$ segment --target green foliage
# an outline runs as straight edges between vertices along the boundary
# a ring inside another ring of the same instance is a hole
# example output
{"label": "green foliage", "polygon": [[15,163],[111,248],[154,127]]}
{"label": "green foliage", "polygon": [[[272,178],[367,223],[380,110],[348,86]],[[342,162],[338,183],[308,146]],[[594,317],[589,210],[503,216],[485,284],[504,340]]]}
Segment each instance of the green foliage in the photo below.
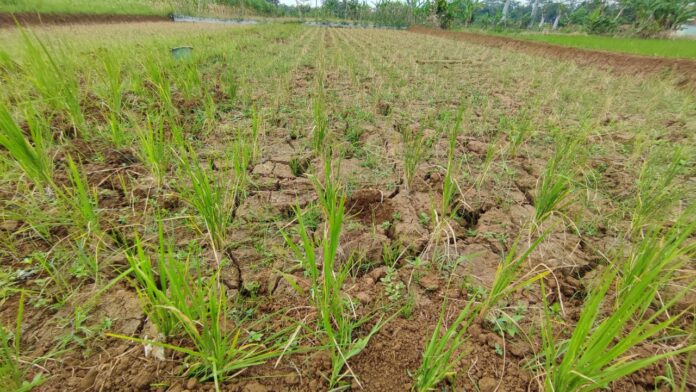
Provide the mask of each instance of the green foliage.
{"label": "green foliage", "polygon": [[287,334],[285,330],[270,335],[267,339],[251,336],[247,339],[242,339],[242,329],[231,324],[226,318],[230,311],[228,307],[229,300],[225,286],[220,283],[219,271],[210,278],[204,278],[201,274],[196,260],[187,255],[185,261],[181,261],[174,252],[170,241],[165,240],[161,219],[159,225],[159,245],[156,272],[150,257],[146,255],[142,242],[136,237],[136,252],[127,255],[131,268],[138,282],[138,291],[146,314],[157,326],[160,333],[167,337],[183,332],[193,345],[192,349],[167,344],[161,340],[147,340],[109,333],[110,336],[174,350],[187,354],[190,360],[188,374],[203,380],[213,380],[217,391],[220,391],[220,382],[227,377],[236,375],[239,371],[251,366],[259,365],[282,354],[284,346],[286,348],[293,342],[289,341],[283,346],[282,338]]}
{"label": "green foliage", "polygon": [[182,160],[184,173],[190,181],[190,186],[181,190],[185,199],[198,213],[204,224],[207,234],[216,250],[222,251],[227,233],[227,229],[232,220],[232,212],[237,199],[238,187],[236,183],[228,179],[215,179],[203,168],[198,163],[196,154],[190,151],[188,156],[184,156]]}
{"label": "green foliage", "polygon": [[[545,316],[545,324],[542,332],[544,357],[545,385],[547,390],[589,391],[608,387],[613,381],[631,374],[658,361],[696,349],[696,344],[658,354],[639,357],[626,356],[634,348],[668,331],[672,325],[685,314],[673,311],[673,306],[696,285],[696,281],[689,282],[670,299],[656,301],[659,291],[672,281],[677,270],[696,254],[696,247],[689,239],[696,229],[692,216],[688,212],[671,228],[664,232],[662,228],[654,230],[639,243],[627,260],[617,260],[617,268],[607,264],[598,284],[589,294],[582,309],[582,313],[568,341],[563,344],[555,334],[548,311]],[[613,288],[617,288],[616,298],[609,301],[608,291]],[[611,311],[605,312],[605,306],[612,306]]]}
{"label": "green foliage", "polygon": [[30,127],[31,133],[31,139],[27,138],[18,124],[15,122],[7,108],[4,104],[0,103],[0,145],[7,149],[24,172],[35,185],[41,185],[45,186],[53,184],[53,171],[52,162],[48,154],[47,147],[47,142],[44,131],[37,124]]}
{"label": "green foliage", "polygon": [[29,392],[35,387],[43,383],[44,379],[41,373],[37,373],[31,381],[25,379],[26,375],[26,362],[21,359],[21,325],[24,315],[25,295],[24,291],[21,291],[15,324],[13,333],[0,324],[0,383],[6,391],[13,392]]}
{"label": "green foliage", "polygon": [[410,130],[406,129],[401,131],[403,147],[403,170],[407,186],[410,188],[412,184],[415,173],[419,165],[425,156],[424,134],[422,130]]}
{"label": "green foliage", "polygon": [[67,159],[68,165],[68,176],[71,186],[65,190],[65,195],[72,205],[76,215],[75,221],[79,223],[85,233],[91,233],[99,230],[99,220],[97,210],[97,196],[96,192],[92,191],[87,181],[82,174],[82,168],[75,163],[70,155]]}
{"label": "green foliage", "polygon": [[[325,218],[325,228],[319,242],[322,260],[320,261],[315,249],[315,244],[305,221],[305,216],[299,208],[295,209],[301,243],[295,243],[287,233],[283,233],[286,242],[305,269],[310,278],[312,299],[319,315],[318,325],[326,338],[326,343],[330,351],[332,366],[328,380],[330,389],[342,388],[351,384],[346,384],[346,378],[357,378],[348,365],[348,361],[364,349],[373,335],[386,323],[381,319],[376,322],[367,335],[359,338],[354,337],[354,332],[374,317],[368,316],[355,320],[351,309],[355,306],[350,299],[346,299],[342,291],[343,285],[349,274],[351,262],[340,263],[338,256],[339,245],[343,222],[346,197],[342,187],[332,175],[330,160],[326,159],[324,184],[314,179],[315,188]],[[348,371],[343,371],[346,366]]]}
{"label": "green foliage", "polygon": [[80,106],[80,90],[76,72],[71,69],[71,63],[63,56],[59,57],[58,48],[54,47],[50,49],[36,36],[20,29],[26,56],[26,64],[23,68],[26,77],[48,105],[59,114],[66,114],[69,118],[74,129],[78,132],[82,131],[85,125],[85,119]]}
{"label": "green foliage", "polygon": [[520,279],[521,266],[546,235],[542,235],[523,252],[518,251],[519,239],[514,243],[504,258],[496,273],[492,287],[487,297],[479,303],[474,300],[468,301],[448,327],[446,321],[446,300],[443,304],[437,323],[423,353],[421,364],[414,377],[414,389],[418,391],[430,391],[436,389],[437,385],[446,378],[454,375],[453,369],[465,354],[461,349],[467,338],[467,331],[474,321],[483,317],[506,296],[543,278],[547,273],[543,273]]}

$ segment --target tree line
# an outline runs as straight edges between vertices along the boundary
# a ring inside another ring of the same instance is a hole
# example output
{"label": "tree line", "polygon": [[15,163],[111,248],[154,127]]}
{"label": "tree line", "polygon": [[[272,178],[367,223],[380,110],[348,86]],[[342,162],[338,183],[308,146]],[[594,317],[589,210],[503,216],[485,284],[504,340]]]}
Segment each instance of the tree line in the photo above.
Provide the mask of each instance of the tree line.
{"label": "tree line", "polygon": [[363,0],[296,0],[294,5],[281,4],[278,0],[183,0],[196,4],[207,3],[249,8],[263,15],[276,16],[305,17],[329,20],[340,20],[391,26],[407,26],[413,24],[425,24],[436,25],[445,29],[471,26],[499,30],[512,29],[584,31],[593,34],[622,34],[648,37],[663,35],[676,30],[696,17],[696,1],[692,0],[379,0],[375,3],[369,3]]}

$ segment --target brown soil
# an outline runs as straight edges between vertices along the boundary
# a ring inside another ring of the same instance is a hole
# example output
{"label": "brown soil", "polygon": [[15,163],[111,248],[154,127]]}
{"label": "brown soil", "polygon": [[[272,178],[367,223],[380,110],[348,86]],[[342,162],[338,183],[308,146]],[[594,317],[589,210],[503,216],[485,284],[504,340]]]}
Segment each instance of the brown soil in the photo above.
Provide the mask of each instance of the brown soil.
{"label": "brown soil", "polygon": [[0,13],[0,28],[10,28],[15,27],[17,22],[24,26],[31,25],[56,25],[79,24],[101,24],[116,23],[139,22],[158,22],[171,20],[167,16],[147,15],[105,15],[83,14],[65,14],[59,13],[55,14],[23,13]]}
{"label": "brown soil", "polygon": [[675,59],[643,56],[621,53],[575,48],[517,39],[506,37],[495,36],[466,32],[452,32],[420,26],[413,26],[408,30],[415,33],[433,35],[498,48],[510,49],[563,60],[571,60],[581,65],[586,65],[630,75],[641,74],[658,74],[671,71],[675,74],[678,85],[692,89],[696,86],[696,61],[685,59]]}

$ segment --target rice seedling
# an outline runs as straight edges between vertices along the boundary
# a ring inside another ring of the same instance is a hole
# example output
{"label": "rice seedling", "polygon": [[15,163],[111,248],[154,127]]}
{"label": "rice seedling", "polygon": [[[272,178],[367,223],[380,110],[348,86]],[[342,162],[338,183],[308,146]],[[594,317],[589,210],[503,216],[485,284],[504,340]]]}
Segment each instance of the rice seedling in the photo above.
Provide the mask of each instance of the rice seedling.
{"label": "rice seedling", "polygon": [[14,329],[14,333],[7,330],[4,326],[0,326],[0,384],[9,391],[20,392],[27,392],[40,385],[45,381],[44,377],[41,373],[37,373],[32,380],[27,380],[25,367],[26,363],[21,357],[21,344],[22,328],[21,324],[24,316],[25,296],[25,292],[20,290],[20,296]]}
{"label": "rice seedling", "polygon": [[168,164],[166,142],[164,130],[164,119],[161,117],[153,117],[148,114],[145,129],[136,124],[136,133],[140,147],[140,156],[143,161],[157,180],[158,184],[163,183]]}
{"label": "rice seedling", "polygon": [[83,171],[75,162],[70,155],[67,157],[68,167],[68,176],[71,186],[70,188],[66,188],[64,195],[73,207],[73,211],[77,214],[75,221],[78,222],[86,234],[88,234],[99,231],[99,218],[97,210],[97,195],[95,191],[91,190],[87,182],[82,173]]}
{"label": "rice seedling", "polygon": [[191,151],[181,159],[183,169],[190,182],[190,187],[182,189],[183,196],[190,205],[195,208],[204,223],[205,229],[216,252],[223,249],[224,242],[233,214],[233,210],[237,201],[239,187],[238,180],[220,179],[212,178],[207,171],[198,164],[196,154]]}
{"label": "rice seedling", "polygon": [[[147,254],[142,240],[136,235],[134,252],[127,254],[132,273],[136,276],[138,293],[148,318],[155,323],[161,335],[148,340],[116,334],[107,334],[110,336],[169,349],[187,354],[189,358],[187,375],[204,381],[213,379],[216,390],[220,391],[220,384],[226,377],[233,377],[246,368],[264,363],[281,355],[291,342],[283,343],[287,330],[280,331],[259,342],[242,338],[242,328],[233,325],[226,317],[229,313],[227,291],[218,278],[219,271],[209,278],[203,277],[197,261],[189,253],[182,262],[174,251],[171,241],[165,238],[162,221],[158,218],[158,246],[156,267]],[[184,333],[193,343],[193,349],[168,344],[165,339]],[[296,338],[296,334],[289,339]]]}
{"label": "rice seedling", "polygon": [[159,103],[161,111],[165,114],[170,123],[176,123],[177,110],[172,101],[172,91],[170,79],[165,72],[168,68],[163,64],[152,57],[148,57],[143,64],[148,78],[147,80],[155,90]]}
{"label": "rice seedling", "polygon": [[134,251],[125,253],[133,274],[138,282],[136,288],[145,313],[150,321],[154,323],[163,338],[175,336],[181,330],[180,319],[177,312],[181,313],[189,319],[196,320],[200,319],[206,308],[206,291],[201,289],[202,278],[196,262],[187,253],[185,261],[180,261],[174,252],[172,244],[165,237],[162,220],[158,217],[158,243],[156,263],[153,263],[139,235],[135,237]]}
{"label": "rice seedling", "polygon": [[[660,339],[669,339],[669,328],[685,314],[672,311],[674,304],[686,295],[696,284],[695,280],[690,281],[671,298],[663,298],[657,301],[661,289],[672,281],[676,271],[696,255],[696,245],[691,242],[689,237],[696,231],[696,225],[690,215],[685,215],[670,229],[654,229],[637,245],[627,260],[617,260],[617,265],[607,265],[598,285],[591,290],[585,301],[580,318],[567,341],[562,341],[554,334],[548,313],[544,318],[543,339],[543,354],[544,388],[548,390],[589,391],[608,387],[612,382],[638,371],[658,361],[695,350],[696,345],[682,346],[664,353],[638,357],[630,354],[632,349],[656,337],[668,334]],[[617,288],[615,299],[611,300],[610,291],[613,287]],[[605,312],[606,306],[611,308],[609,312]]]}
{"label": "rice seedling", "polygon": [[499,138],[488,144],[483,162],[481,168],[480,172],[475,181],[475,185],[476,189],[480,189],[483,185],[487,178],[493,163],[498,156],[501,152],[498,150]]}
{"label": "rice seedling", "polygon": [[563,213],[560,211],[572,203],[574,169],[572,168],[579,163],[576,161],[577,155],[577,149],[579,145],[579,138],[564,137],[556,142],[556,148],[552,157],[548,160],[543,173],[537,184],[537,190],[534,198],[535,216],[535,222],[539,224],[554,213]]}
{"label": "rice seedling", "polygon": [[446,328],[446,309],[447,301],[443,303],[436,326],[423,352],[421,363],[414,376],[414,384],[413,389],[419,391],[428,391],[435,390],[438,384],[448,377],[455,374],[454,369],[466,352],[462,351],[463,345],[468,337],[466,333],[475,320],[485,317],[490,309],[496,306],[501,299],[520,289],[528,286],[546,276],[544,272],[536,274],[529,273],[523,277],[520,277],[521,266],[546,235],[544,234],[537,239],[523,252],[518,252],[519,237],[515,242],[505,256],[497,270],[492,286],[488,294],[482,302],[469,301],[459,312],[456,318]]}
{"label": "rice seedling", "polygon": [[447,165],[443,185],[442,198],[440,212],[441,217],[448,216],[454,213],[453,205],[455,196],[460,190],[457,180],[458,175],[460,174],[464,159],[463,157],[459,160],[455,159],[458,135],[461,133],[461,127],[464,111],[464,107],[458,111],[454,126],[448,131],[448,146]]}
{"label": "rice seedling", "polygon": [[43,131],[39,127],[37,123],[30,127],[32,136],[31,140],[26,137],[19,125],[15,122],[7,108],[4,104],[0,103],[0,145],[7,149],[11,155],[27,176],[35,185],[53,187],[53,172],[52,161],[48,153]]}
{"label": "rice seedling", "polygon": [[69,63],[65,58],[58,59],[52,55],[50,50],[34,35],[29,33],[23,29],[20,29],[24,49],[27,59],[26,73],[26,77],[49,106],[57,112],[67,114],[74,128],[78,132],[84,129],[85,123],[84,115],[80,106],[80,93],[79,84],[75,72],[71,71]]}
{"label": "rice seedling", "polygon": [[503,116],[499,122],[499,127],[503,130],[507,131],[508,137],[510,144],[506,152],[506,153],[513,157],[517,155],[517,151],[521,145],[525,143],[532,134],[534,126],[526,110],[510,118]]}
{"label": "rice seedling", "polygon": [[401,132],[402,136],[403,150],[403,171],[407,186],[410,188],[412,185],[416,170],[421,162],[425,157],[424,134],[422,130],[408,130],[406,129]]}
{"label": "rice seedling", "polygon": [[683,165],[683,154],[681,149],[677,148],[672,153],[667,165],[658,164],[664,154],[660,151],[655,151],[643,165],[637,180],[635,204],[631,211],[630,234],[636,236],[652,223],[658,222],[670,212],[674,202],[678,200],[680,196],[679,188],[673,184]]}
{"label": "rice seedling", "polygon": [[325,148],[328,142],[327,139],[329,131],[329,125],[325,107],[325,98],[323,88],[320,81],[319,83],[313,101],[313,119],[314,121],[312,133],[312,147],[316,154],[320,154],[325,151]]}
{"label": "rice seedling", "polygon": [[178,85],[185,99],[190,100],[199,95],[202,88],[202,83],[197,61],[189,61],[185,63],[182,72],[177,72],[178,78]]}
{"label": "rice seedling", "polygon": [[107,51],[102,55],[101,60],[105,78],[106,90],[105,94],[108,107],[111,114],[114,118],[118,118],[121,114],[123,103],[123,96],[126,86],[123,76],[124,72],[122,63],[116,55]]}
{"label": "rice seedling", "polygon": [[315,179],[315,186],[325,219],[325,224],[319,245],[322,251],[322,259],[316,254],[315,243],[308,228],[305,216],[299,208],[295,208],[300,243],[296,244],[287,234],[283,233],[287,243],[310,276],[312,299],[319,315],[318,326],[326,337],[326,343],[330,351],[332,367],[331,372],[327,377],[330,390],[346,388],[350,383],[346,384],[348,378],[354,378],[359,385],[359,380],[350,367],[349,360],[364,350],[372,336],[378,332],[387,321],[379,319],[366,336],[356,338],[353,333],[362,325],[372,320],[375,316],[367,316],[356,320],[350,310],[353,306],[351,299],[346,299],[342,291],[343,285],[350,272],[351,266],[350,261],[339,262],[338,253],[340,238],[343,222],[346,197],[342,187],[332,176],[331,162],[325,159],[325,175],[323,185]]}
{"label": "rice seedling", "polygon": [[239,129],[236,138],[233,142],[231,156],[232,164],[235,176],[235,181],[239,190],[241,197],[244,197],[249,183],[249,172],[259,153],[259,146],[258,148],[259,138],[258,132],[259,128],[257,115],[255,111],[252,116],[252,129],[250,134],[245,133]]}

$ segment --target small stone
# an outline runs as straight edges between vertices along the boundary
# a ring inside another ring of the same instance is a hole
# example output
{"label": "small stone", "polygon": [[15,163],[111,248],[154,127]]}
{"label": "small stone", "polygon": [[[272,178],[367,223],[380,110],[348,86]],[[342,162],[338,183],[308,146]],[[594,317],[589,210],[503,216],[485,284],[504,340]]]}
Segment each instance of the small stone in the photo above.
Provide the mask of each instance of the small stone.
{"label": "small stone", "polygon": [[310,391],[317,391],[318,389],[318,384],[317,380],[311,380],[308,386]]}
{"label": "small stone", "polygon": [[243,391],[246,392],[266,392],[268,389],[263,385],[258,382],[251,382],[244,387]]}
{"label": "small stone", "polygon": [[498,384],[498,381],[493,378],[489,377],[483,377],[483,378],[479,380],[478,385],[481,392],[494,392]]}
{"label": "small stone", "polygon": [[82,380],[80,384],[80,389],[84,390],[89,389],[93,386],[95,381],[98,374],[98,371],[96,367],[89,370],[89,371]]}
{"label": "small stone", "polygon": [[195,388],[198,382],[199,381],[195,378],[191,378],[187,381],[186,385],[186,389],[188,389],[190,390]]}
{"label": "small stone", "polygon": [[436,291],[440,286],[440,282],[439,278],[435,275],[434,274],[430,274],[425,276],[420,279],[419,283],[421,287],[427,291]]}
{"label": "small stone", "polygon": [[285,376],[285,380],[286,384],[290,385],[294,385],[299,384],[300,380],[300,379],[297,373],[291,373]]}
{"label": "small stone", "polygon": [[375,281],[379,281],[382,277],[386,275],[386,267],[382,266],[375,269],[371,271],[368,275],[371,278]]}
{"label": "small stone", "polygon": [[371,301],[371,297],[369,293],[365,292],[360,292],[354,295],[354,297],[360,301],[362,303],[368,303]]}

